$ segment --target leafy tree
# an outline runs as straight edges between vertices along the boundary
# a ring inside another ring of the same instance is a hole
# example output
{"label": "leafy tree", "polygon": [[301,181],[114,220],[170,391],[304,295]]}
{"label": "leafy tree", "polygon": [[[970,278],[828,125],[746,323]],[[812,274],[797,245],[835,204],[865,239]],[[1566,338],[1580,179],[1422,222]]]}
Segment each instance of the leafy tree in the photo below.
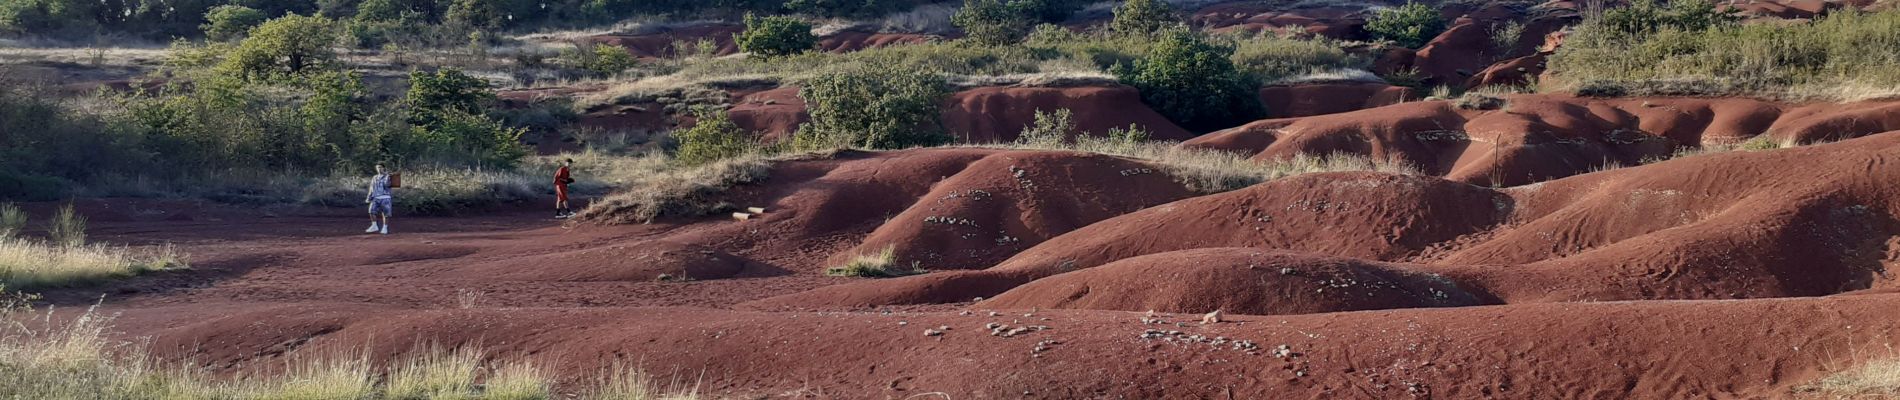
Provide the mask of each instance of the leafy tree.
{"label": "leafy tree", "polygon": [[1021,14],[1042,22],[1051,23],[1060,23],[1071,17],[1074,13],[1088,3],[1081,0],[1012,0],[1008,3],[1011,9]]}
{"label": "leafy tree", "polygon": [[1366,22],[1365,29],[1379,39],[1390,40],[1406,48],[1420,48],[1445,30],[1445,23],[1438,11],[1422,3],[1412,2],[1400,7],[1382,9]]}
{"label": "leafy tree", "polygon": [[1181,23],[1171,6],[1161,0],[1128,0],[1113,10],[1114,17],[1108,26],[1112,32],[1123,35],[1154,35],[1162,32]]}
{"label": "leafy tree", "polygon": [[1033,25],[1030,19],[1000,0],[965,0],[964,5],[951,19],[952,23],[966,32],[969,38],[981,44],[991,46],[1002,46],[1017,43],[1027,36]]}
{"label": "leafy tree", "polygon": [[337,42],[337,29],[333,22],[325,18],[310,16],[289,15],[268,21],[250,31],[250,36],[244,39],[218,67],[220,72],[249,81],[276,79],[301,74],[313,69],[326,68],[334,62],[335,54],[331,47]]}
{"label": "leafy tree", "polygon": [[416,134],[436,143],[448,145],[453,154],[472,156],[478,164],[503,168],[512,168],[529,153],[520,140],[527,130],[519,128],[511,128],[492,118],[480,114],[452,110],[440,114],[434,126],[415,126]]}
{"label": "leafy tree", "polygon": [[263,12],[252,8],[234,4],[215,7],[205,15],[206,21],[202,28],[208,38],[220,41],[237,39],[253,28],[264,22],[267,18]]}
{"label": "leafy tree", "polygon": [[500,2],[492,0],[455,0],[447,9],[445,20],[449,23],[458,26],[482,29],[496,29],[502,27],[506,21],[501,10],[497,9],[495,4]]}
{"label": "leafy tree", "polygon": [[1258,83],[1236,68],[1229,57],[1235,50],[1232,46],[1214,43],[1199,34],[1182,29],[1165,32],[1146,55],[1136,60],[1133,66],[1118,65],[1115,71],[1122,81],[1138,89],[1145,103],[1185,128],[1203,132],[1228,127],[1238,122],[1252,120],[1264,114],[1264,108],[1259,101],[1257,93]]}
{"label": "leafy tree", "polygon": [[479,114],[485,104],[496,98],[490,83],[466,74],[455,68],[443,68],[432,73],[414,70],[410,75],[411,84],[402,103],[408,110],[408,123],[424,127],[434,127],[441,123],[444,115],[454,113]]}
{"label": "leafy tree", "polygon": [[939,103],[950,93],[943,78],[932,72],[873,67],[865,65],[851,65],[820,74],[805,83],[800,94],[807,102],[812,122],[801,127],[795,138],[795,146],[808,149],[847,147],[896,148],[933,145],[947,141],[948,137],[941,133]]}
{"label": "leafy tree", "polygon": [[753,142],[747,132],[732,121],[724,110],[708,107],[695,110],[696,122],[693,127],[678,134],[679,145],[674,159],[689,165],[695,165],[744,154],[753,148]]}
{"label": "leafy tree", "polygon": [[755,55],[768,57],[790,55],[808,51],[816,47],[818,40],[811,32],[812,26],[808,23],[789,16],[771,16],[759,18],[747,13],[744,19],[746,29],[733,38],[741,50]]}

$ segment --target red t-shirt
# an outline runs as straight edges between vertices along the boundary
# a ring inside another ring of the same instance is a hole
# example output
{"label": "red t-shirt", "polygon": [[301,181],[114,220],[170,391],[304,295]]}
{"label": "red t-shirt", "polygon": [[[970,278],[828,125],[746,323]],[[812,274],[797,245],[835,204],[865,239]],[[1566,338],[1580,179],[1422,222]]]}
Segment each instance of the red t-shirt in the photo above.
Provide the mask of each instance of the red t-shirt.
{"label": "red t-shirt", "polygon": [[556,186],[565,187],[568,183],[570,179],[569,167],[563,166],[557,170],[554,179],[554,183]]}

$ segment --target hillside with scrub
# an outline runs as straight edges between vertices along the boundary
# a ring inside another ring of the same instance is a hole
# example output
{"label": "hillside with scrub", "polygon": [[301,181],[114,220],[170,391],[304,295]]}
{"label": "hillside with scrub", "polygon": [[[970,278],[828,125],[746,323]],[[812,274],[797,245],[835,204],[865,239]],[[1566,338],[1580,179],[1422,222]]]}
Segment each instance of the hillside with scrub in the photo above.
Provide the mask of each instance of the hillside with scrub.
{"label": "hillside with scrub", "polygon": [[1900,191],[1893,188],[1900,128],[1900,10],[1889,0],[1588,1],[860,0],[0,0],[0,398],[201,399],[1169,398],[1880,398],[1900,395],[1895,344]]}

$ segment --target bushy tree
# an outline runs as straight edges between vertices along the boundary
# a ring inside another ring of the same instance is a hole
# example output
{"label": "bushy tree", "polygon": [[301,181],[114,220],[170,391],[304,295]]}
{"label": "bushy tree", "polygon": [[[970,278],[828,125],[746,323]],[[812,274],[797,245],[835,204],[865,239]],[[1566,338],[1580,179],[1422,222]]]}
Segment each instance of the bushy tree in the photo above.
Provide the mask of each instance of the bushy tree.
{"label": "bushy tree", "polygon": [[1378,39],[1389,40],[1408,48],[1420,48],[1445,30],[1445,21],[1436,9],[1421,3],[1412,2],[1400,7],[1380,9],[1373,17],[1368,19],[1364,29]]}
{"label": "bushy tree", "polygon": [[1004,46],[1018,43],[1027,36],[1034,24],[1027,16],[999,0],[965,0],[962,8],[952,16],[951,22],[964,31],[970,39],[984,45],[993,46]]}
{"label": "bushy tree", "polygon": [[750,135],[730,119],[726,112],[716,108],[706,107],[693,110],[697,120],[693,127],[677,134],[679,145],[675,155],[676,160],[689,165],[695,165],[741,155],[751,150],[754,146]]}
{"label": "bushy tree", "polygon": [[1015,11],[1038,21],[1050,23],[1059,23],[1068,19],[1077,11],[1088,3],[1082,0],[1011,0],[1009,4],[1010,8]]}
{"label": "bushy tree", "polygon": [[811,32],[812,26],[808,23],[789,16],[771,16],[760,18],[748,13],[744,19],[746,29],[735,36],[735,42],[742,51],[755,55],[768,57],[789,55],[809,51],[817,46],[818,40]]}
{"label": "bushy tree", "polygon": [[1121,65],[1115,71],[1122,81],[1138,89],[1145,103],[1183,127],[1202,132],[1223,128],[1259,117],[1265,113],[1257,94],[1259,83],[1236,68],[1230,59],[1234,47],[1212,42],[1198,33],[1177,29],[1164,33],[1146,55],[1137,59],[1132,67]]}
{"label": "bushy tree", "polygon": [[252,8],[234,4],[215,7],[205,15],[206,23],[201,27],[208,38],[214,40],[232,40],[241,37],[251,29],[264,22],[267,18],[263,12]]}
{"label": "bushy tree", "polygon": [[432,126],[415,126],[416,134],[434,143],[447,145],[451,156],[470,156],[477,164],[507,169],[515,167],[529,151],[519,142],[526,130],[507,126],[494,119],[484,115],[456,110],[440,114],[436,124]]}
{"label": "bushy tree", "polygon": [[807,102],[812,122],[801,127],[795,138],[797,147],[810,149],[844,147],[899,148],[939,144],[949,140],[941,131],[939,104],[948,94],[948,87],[941,76],[927,71],[902,70],[861,65],[852,65],[823,73],[807,81],[799,93]]}
{"label": "bushy tree", "polygon": [[603,76],[618,74],[637,65],[637,60],[630,51],[623,47],[605,44],[598,44],[589,52],[581,55],[579,64],[582,68]]}
{"label": "bushy tree", "polygon": [[328,19],[311,16],[288,15],[265,22],[253,30],[219,65],[220,72],[249,81],[270,80],[301,74],[313,69],[325,68],[334,62],[335,54],[332,47],[337,41],[337,26]]}
{"label": "bushy tree", "polygon": [[486,104],[495,98],[491,84],[478,78],[470,76],[455,68],[441,68],[434,72],[415,71],[410,74],[410,86],[403,100],[403,104],[408,110],[408,122],[419,126],[432,127],[441,123],[444,115],[453,113],[478,114]]}
{"label": "bushy tree", "polygon": [[1155,35],[1180,24],[1180,20],[1171,6],[1161,0],[1128,0],[1113,10],[1114,17],[1109,24],[1110,30],[1115,33],[1123,35]]}

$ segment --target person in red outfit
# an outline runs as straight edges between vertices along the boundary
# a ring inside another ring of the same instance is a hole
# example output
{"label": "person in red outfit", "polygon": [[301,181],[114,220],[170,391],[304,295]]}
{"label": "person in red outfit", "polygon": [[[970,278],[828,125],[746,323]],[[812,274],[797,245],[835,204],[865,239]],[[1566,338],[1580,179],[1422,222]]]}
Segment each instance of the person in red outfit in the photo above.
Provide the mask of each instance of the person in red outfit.
{"label": "person in red outfit", "polygon": [[572,217],[574,214],[569,208],[569,192],[568,185],[574,182],[571,176],[570,170],[573,160],[571,159],[564,159],[560,167],[556,172],[554,178],[554,184],[556,196],[556,219],[563,219]]}

